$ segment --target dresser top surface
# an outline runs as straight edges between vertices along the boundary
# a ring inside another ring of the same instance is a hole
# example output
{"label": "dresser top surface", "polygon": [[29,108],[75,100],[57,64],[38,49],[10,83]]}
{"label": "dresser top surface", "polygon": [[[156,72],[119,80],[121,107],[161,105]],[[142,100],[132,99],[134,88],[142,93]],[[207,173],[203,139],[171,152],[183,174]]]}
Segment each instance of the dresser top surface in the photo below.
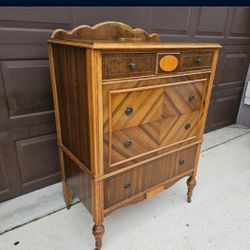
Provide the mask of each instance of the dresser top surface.
{"label": "dresser top surface", "polygon": [[88,48],[95,49],[193,49],[202,49],[209,48],[213,49],[223,47],[219,44],[213,43],[175,43],[153,42],[136,42],[138,41],[132,42],[117,41],[107,40],[91,40],[69,39],[62,40],[56,39],[51,39],[50,38],[49,43],[62,44],[72,46]]}

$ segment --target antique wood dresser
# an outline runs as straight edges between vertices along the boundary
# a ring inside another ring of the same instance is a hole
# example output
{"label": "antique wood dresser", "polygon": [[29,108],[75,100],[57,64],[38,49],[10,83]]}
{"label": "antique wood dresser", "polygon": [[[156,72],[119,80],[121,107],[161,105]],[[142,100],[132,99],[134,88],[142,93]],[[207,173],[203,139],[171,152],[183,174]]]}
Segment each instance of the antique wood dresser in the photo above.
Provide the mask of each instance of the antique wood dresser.
{"label": "antique wood dresser", "polygon": [[92,27],[82,25],[69,32],[59,29],[54,32],[49,42],[49,56],[54,103],[62,180],[65,202],[69,208],[72,201],[72,193],[77,195],[92,215],[94,220],[93,232],[96,242],[96,249],[101,249],[104,230],[103,221],[106,216],[116,209],[123,206],[147,199],[162,191],[184,177],[188,176],[187,184],[188,188],[187,199],[191,201],[192,192],[196,183],[195,178],[204,129],[220,45],[216,44],[198,44],[160,43],[158,34],[149,35],[141,29],[134,29],[125,24],[117,22],[105,22]]}

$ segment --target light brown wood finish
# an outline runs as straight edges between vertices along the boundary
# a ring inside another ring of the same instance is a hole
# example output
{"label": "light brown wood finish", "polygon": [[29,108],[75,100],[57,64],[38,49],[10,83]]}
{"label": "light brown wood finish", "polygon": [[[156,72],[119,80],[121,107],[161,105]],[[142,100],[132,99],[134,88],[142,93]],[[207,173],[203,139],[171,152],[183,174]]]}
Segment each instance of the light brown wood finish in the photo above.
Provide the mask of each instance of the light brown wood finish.
{"label": "light brown wood finish", "polygon": [[[58,144],[62,144],[62,135],[61,130],[60,119],[58,101],[58,97],[56,83],[56,78],[54,69],[55,67],[52,47],[49,43],[48,48],[49,62],[51,74],[52,91],[54,104],[55,115],[55,119],[57,134],[57,140]],[[59,147],[58,151],[59,155],[59,159],[61,174],[62,183],[64,196],[64,200],[68,208],[71,204],[72,200],[72,192],[69,188],[66,183],[65,168],[63,154],[62,150]]]}
{"label": "light brown wood finish", "polygon": [[[72,192],[76,194],[91,213],[94,221],[93,232],[96,242],[96,249],[101,249],[104,230],[103,222],[105,216],[120,207],[152,197],[186,176],[190,177],[187,182],[188,188],[187,198],[190,202],[195,184],[199,155],[219,49],[221,45],[215,44],[165,44],[159,42],[159,37],[155,34],[149,35],[141,29],[133,29],[125,24],[112,22],[105,22],[93,27],[85,26],[80,26],[69,32],[58,30],[54,32],[49,42],[49,52],[52,86],[57,129],[60,161],[65,201],[69,206],[72,199]],[[159,69],[159,60],[166,55],[174,55],[178,60],[178,66],[170,72]]]}
{"label": "light brown wood finish", "polygon": [[91,40],[95,39],[105,41],[112,41],[117,40],[123,42],[129,41],[150,42],[159,42],[159,36],[155,33],[150,35],[142,29],[138,28],[134,29],[127,25],[123,23],[119,22],[103,22],[91,27],[87,25],[82,25],[77,27],[70,32],[60,29],[54,31],[51,38],[62,40],[68,40],[66,39],[73,40],[75,39],[80,40]]}

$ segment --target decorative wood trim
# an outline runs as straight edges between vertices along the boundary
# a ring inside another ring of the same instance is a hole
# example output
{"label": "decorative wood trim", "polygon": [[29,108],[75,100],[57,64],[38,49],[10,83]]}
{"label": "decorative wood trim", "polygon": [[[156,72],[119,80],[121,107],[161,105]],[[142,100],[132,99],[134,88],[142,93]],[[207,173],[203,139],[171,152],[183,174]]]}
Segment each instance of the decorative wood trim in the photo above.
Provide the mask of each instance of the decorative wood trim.
{"label": "decorative wood trim", "polygon": [[113,84],[130,82],[144,80],[152,80],[163,79],[172,78],[176,78],[184,76],[206,74],[210,74],[211,72],[211,70],[203,69],[202,70],[190,71],[181,72],[173,74],[171,74],[163,75],[165,74],[157,75],[142,76],[130,77],[129,79],[127,78],[111,79],[113,80],[108,79],[104,79],[103,81],[103,85],[108,85]]}
{"label": "decorative wood trim", "polygon": [[151,191],[163,185],[165,185],[174,181],[176,181],[188,175],[192,175],[191,174],[194,170],[195,169],[191,169],[175,177],[160,183],[152,188],[145,190],[141,192],[136,195],[129,198],[119,203],[115,204],[115,205],[104,210],[104,216],[105,216],[120,207],[125,206],[125,205],[133,200],[134,200],[141,196],[146,194],[146,193]]}
{"label": "decorative wood trim", "polygon": [[103,223],[104,215],[104,186],[103,181],[99,181],[101,182],[92,182],[92,186],[93,202],[92,206],[93,208],[92,212],[95,225],[100,225]]}
{"label": "decorative wood trim", "polygon": [[199,79],[187,81],[184,81],[171,83],[167,83],[150,86],[140,87],[126,89],[116,90],[111,90],[110,92],[111,94],[124,93],[140,91],[152,89],[155,89],[165,87],[177,86],[180,85],[193,83],[200,82],[206,82],[207,80],[207,78],[203,78]]}
{"label": "decorative wood trim", "polygon": [[208,84],[207,92],[205,101],[205,105],[203,110],[203,114],[204,114],[201,122],[200,125],[201,128],[199,133],[200,137],[202,136],[204,132],[207,115],[209,105],[212,91],[214,79],[216,68],[217,63],[218,59],[219,51],[217,48],[214,53],[213,61],[212,63],[211,72]]}
{"label": "decorative wood trim", "polygon": [[121,161],[115,163],[110,166],[110,167],[114,167],[124,163],[135,159],[140,158],[144,156],[148,155],[161,150],[166,149],[173,146],[189,141],[193,140],[197,138],[198,137],[194,136],[189,138],[188,138],[184,140],[179,141],[175,143],[170,144],[165,146],[159,147],[153,150],[148,151],[144,153],[131,157]]}
{"label": "decorative wood trim", "polygon": [[86,173],[90,175],[93,179],[93,175],[91,171],[76,157],[62,144],[59,144],[58,142],[58,146],[73,162]]}
{"label": "decorative wood trim", "polygon": [[102,60],[101,51],[94,51],[87,48],[87,75],[88,89],[89,111],[89,117],[90,139],[91,165],[91,171],[95,177],[102,175],[104,171],[103,168],[103,122],[102,99]]}
{"label": "decorative wood trim", "polygon": [[199,44],[191,43],[133,43],[123,42],[119,43],[115,42],[105,43],[90,41],[80,41],[74,40],[76,41],[71,41],[53,40],[51,39],[47,41],[50,43],[65,45],[75,47],[88,48],[105,50],[124,49],[135,49],[139,50],[148,49],[205,49],[209,48],[210,49],[214,48],[215,49],[221,48],[223,47],[219,44],[209,43],[197,43]]}
{"label": "decorative wood trim", "polygon": [[[62,135],[61,131],[60,118],[58,101],[58,97],[56,83],[56,78],[54,69],[55,69],[54,63],[54,59],[52,46],[50,43],[48,46],[49,63],[50,69],[51,74],[50,72],[51,79],[52,91],[54,105],[55,121],[56,125],[57,137],[58,144],[62,144]],[[59,162],[61,173],[62,183],[64,188],[62,189],[65,190],[66,190],[66,183],[65,170],[63,154],[62,150],[59,149],[58,151],[59,155]],[[65,194],[67,193],[64,192],[65,201],[67,198]]]}
{"label": "decorative wood trim", "polygon": [[160,155],[155,156],[145,160],[139,162],[132,165],[127,166],[112,172],[105,174],[102,176],[95,178],[94,179],[95,182],[98,182],[108,178],[112,176],[117,175],[121,173],[134,168],[138,166],[146,163],[157,159],[172,153],[174,153],[181,150],[192,146],[197,144],[201,144],[203,140],[200,140],[189,144],[167,152]]}
{"label": "decorative wood trim", "polygon": [[159,187],[158,187],[150,191],[145,194],[145,198],[148,199],[154,196],[163,191],[164,191],[164,185]]}
{"label": "decorative wood trim", "polygon": [[154,33],[149,35],[147,32],[139,28],[134,29],[126,24],[120,22],[110,21],[102,22],[92,27],[87,25],[81,25],[77,27],[70,31],[66,31],[62,29],[58,29],[53,32],[51,38],[54,39],[65,40],[69,39],[86,40],[109,40],[127,42],[127,41],[134,42],[160,42],[159,34]]}

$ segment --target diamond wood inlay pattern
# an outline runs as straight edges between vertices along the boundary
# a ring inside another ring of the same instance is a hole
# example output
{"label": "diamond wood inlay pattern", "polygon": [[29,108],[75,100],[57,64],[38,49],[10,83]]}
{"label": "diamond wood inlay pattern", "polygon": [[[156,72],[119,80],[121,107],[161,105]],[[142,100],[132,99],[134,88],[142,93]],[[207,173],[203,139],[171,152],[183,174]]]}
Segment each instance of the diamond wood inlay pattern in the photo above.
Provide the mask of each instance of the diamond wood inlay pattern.
{"label": "diamond wood inlay pattern", "polygon": [[[192,82],[184,82],[181,84],[159,87],[145,89],[143,88],[138,88],[131,90],[116,93],[115,91],[111,93],[111,112],[110,117],[112,117],[111,124],[111,140],[109,141],[108,127],[104,128],[106,134],[104,137],[104,157],[105,165],[116,164],[121,161],[129,161],[129,159],[139,157],[142,155],[169,145],[195,136],[197,131],[197,125],[201,115],[201,111],[203,97],[206,81],[199,80]],[[127,114],[125,110],[129,107],[131,113]],[[109,154],[109,148],[111,151]]]}

